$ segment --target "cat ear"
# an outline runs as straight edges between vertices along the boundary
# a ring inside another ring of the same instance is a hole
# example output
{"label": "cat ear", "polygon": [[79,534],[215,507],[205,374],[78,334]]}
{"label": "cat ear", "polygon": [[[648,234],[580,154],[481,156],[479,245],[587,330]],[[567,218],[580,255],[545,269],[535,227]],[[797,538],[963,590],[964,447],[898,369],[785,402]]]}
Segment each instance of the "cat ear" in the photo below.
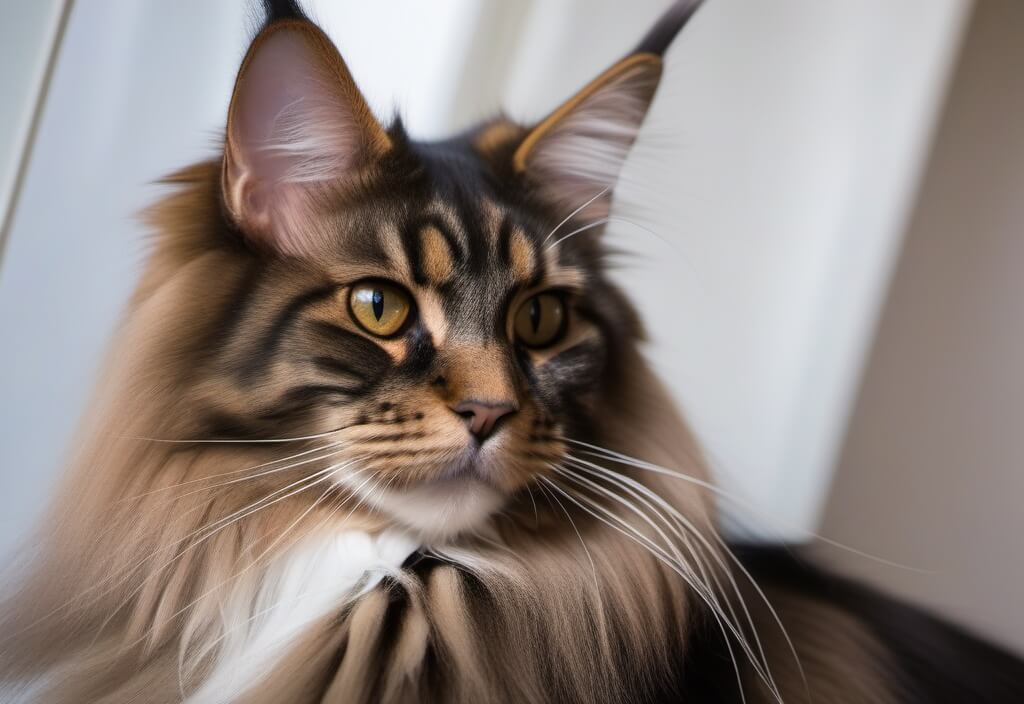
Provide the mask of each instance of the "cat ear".
{"label": "cat ear", "polygon": [[315,228],[309,227],[320,196],[326,188],[352,178],[390,148],[390,140],[383,126],[375,119],[336,48],[320,29],[302,17],[273,21],[255,38],[239,70],[228,113],[223,172],[223,189],[226,207],[235,224],[255,243],[286,254],[300,254],[312,250]]}
{"label": "cat ear", "polygon": [[513,169],[529,181],[545,200],[567,211],[578,209],[577,213],[587,218],[601,218],[609,213],[612,192],[626,158],[635,140],[655,94],[661,77],[664,51],[700,5],[700,0],[683,0],[675,3],[657,22],[632,53],[611,67],[532,128],[513,154]]}

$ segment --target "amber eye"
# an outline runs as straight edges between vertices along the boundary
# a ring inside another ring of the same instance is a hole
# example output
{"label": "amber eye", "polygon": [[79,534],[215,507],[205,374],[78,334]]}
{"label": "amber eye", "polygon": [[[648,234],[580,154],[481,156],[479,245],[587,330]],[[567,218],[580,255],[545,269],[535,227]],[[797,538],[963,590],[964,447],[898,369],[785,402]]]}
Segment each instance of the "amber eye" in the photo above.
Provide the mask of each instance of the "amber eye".
{"label": "amber eye", "polygon": [[554,293],[541,293],[525,301],[516,312],[513,325],[516,338],[527,347],[536,348],[548,347],[556,343],[565,333],[567,318],[563,297]]}
{"label": "amber eye", "polygon": [[400,331],[408,319],[412,308],[411,300],[409,294],[399,287],[384,281],[366,281],[355,284],[352,288],[349,299],[350,312],[358,324],[368,332],[381,337],[389,337]]}

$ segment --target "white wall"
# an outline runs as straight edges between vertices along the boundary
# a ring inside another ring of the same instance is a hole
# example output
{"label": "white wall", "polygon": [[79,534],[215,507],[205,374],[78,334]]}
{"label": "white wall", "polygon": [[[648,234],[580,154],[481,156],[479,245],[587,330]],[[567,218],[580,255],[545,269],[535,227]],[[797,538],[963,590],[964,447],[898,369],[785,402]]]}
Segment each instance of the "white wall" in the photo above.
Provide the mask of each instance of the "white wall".
{"label": "white wall", "polygon": [[1016,0],[988,0],[978,3],[938,136],[885,309],[842,454],[822,529],[827,536],[919,570],[898,569],[831,549],[825,553],[842,568],[1002,641],[1024,654],[1024,611],[1020,608],[1024,571],[1021,544],[1024,520],[1024,296],[1024,4]]}

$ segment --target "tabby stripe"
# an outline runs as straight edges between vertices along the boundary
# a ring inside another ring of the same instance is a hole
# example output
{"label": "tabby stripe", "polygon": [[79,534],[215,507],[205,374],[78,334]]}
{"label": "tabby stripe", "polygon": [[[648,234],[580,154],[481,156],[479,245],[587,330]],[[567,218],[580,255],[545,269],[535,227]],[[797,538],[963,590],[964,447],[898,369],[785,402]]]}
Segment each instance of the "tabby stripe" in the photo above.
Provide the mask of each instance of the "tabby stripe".
{"label": "tabby stripe", "polygon": [[310,290],[293,298],[277,317],[264,337],[256,350],[247,350],[248,356],[240,371],[240,375],[243,381],[252,381],[255,376],[270,365],[277,350],[281,340],[298,317],[308,306],[326,299],[334,293],[337,287],[333,285],[329,285]]}
{"label": "tabby stripe", "polygon": [[[361,335],[333,323],[317,320],[309,322],[309,328],[313,333],[322,337],[324,344],[332,346],[337,353],[329,358],[349,369],[351,375],[360,377],[368,383],[372,383],[374,379],[392,365],[391,357],[380,346]],[[344,361],[337,358],[342,356]]]}
{"label": "tabby stripe", "polygon": [[312,360],[317,369],[326,372],[346,376],[355,377],[358,379],[365,379],[364,375],[346,363],[333,357],[323,356],[315,356]]}
{"label": "tabby stripe", "polygon": [[251,302],[253,293],[259,288],[259,283],[262,277],[262,267],[255,263],[251,263],[247,268],[238,285],[232,294],[232,299],[226,307],[223,315],[211,334],[212,338],[216,344],[229,339],[233,336]]}
{"label": "tabby stripe", "polygon": [[488,264],[489,256],[488,238],[486,234],[487,229],[482,222],[479,211],[470,203],[465,193],[460,190],[454,190],[452,200],[468,244],[468,265],[471,272],[475,274],[480,274],[484,272]]}
{"label": "tabby stripe", "polygon": [[503,215],[498,234],[498,251],[501,261],[506,267],[510,267],[511,263],[511,238],[513,230],[512,224],[507,215]]}
{"label": "tabby stripe", "polygon": [[348,398],[361,395],[367,390],[367,386],[349,387],[337,385],[319,385],[314,384],[295,387],[285,392],[278,403],[282,405],[316,401],[324,397],[341,396]]}

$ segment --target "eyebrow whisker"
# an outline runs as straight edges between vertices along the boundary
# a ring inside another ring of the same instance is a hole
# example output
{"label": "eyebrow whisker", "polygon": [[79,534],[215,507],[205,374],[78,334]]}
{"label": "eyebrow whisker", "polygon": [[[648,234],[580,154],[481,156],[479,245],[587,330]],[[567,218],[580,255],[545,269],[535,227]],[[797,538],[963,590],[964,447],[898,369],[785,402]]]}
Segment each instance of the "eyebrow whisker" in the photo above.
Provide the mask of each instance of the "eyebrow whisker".
{"label": "eyebrow whisker", "polygon": [[575,216],[599,198],[609,192],[610,187],[605,187],[594,196],[581,205],[573,211],[557,225],[553,229],[545,238],[541,244],[543,245],[547,243],[551,237],[555,235],[560,228],[568,222]]}

